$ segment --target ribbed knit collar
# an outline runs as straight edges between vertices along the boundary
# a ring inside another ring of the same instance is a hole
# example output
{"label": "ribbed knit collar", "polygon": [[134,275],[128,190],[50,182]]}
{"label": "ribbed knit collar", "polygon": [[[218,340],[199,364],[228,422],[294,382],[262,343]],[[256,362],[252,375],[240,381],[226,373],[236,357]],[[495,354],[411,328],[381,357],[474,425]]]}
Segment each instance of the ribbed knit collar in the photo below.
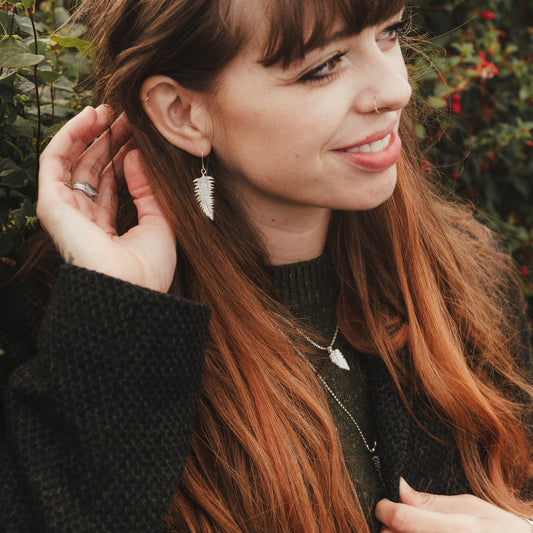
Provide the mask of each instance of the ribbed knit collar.
{"label": "ribbed knit collar", "polygon": [[298,310],[318,307],[335,308],[339,286],[338,280],[328,256],[324,254],[317,258],[302,262],[278,266],[268,266],[266,270],[280,299],[289,310],[299,315]]}

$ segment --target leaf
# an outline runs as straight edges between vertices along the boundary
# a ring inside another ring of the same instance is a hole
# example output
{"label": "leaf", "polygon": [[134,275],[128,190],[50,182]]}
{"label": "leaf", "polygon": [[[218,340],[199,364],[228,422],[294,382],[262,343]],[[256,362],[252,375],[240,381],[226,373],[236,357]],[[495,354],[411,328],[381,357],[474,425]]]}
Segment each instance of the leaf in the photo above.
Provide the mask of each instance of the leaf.
{"label": "leaf", "polygon": [[416,132],[417,138],[421,139],[425,139],[427,134],[427,133],[426,129],[424,125],[420,123],[417,123],[415,127],[416,128]]}
{"label": "leaf", "polygon": [[2,73],[0,75],[0,81],[5,80],[16,74],[17,70],[15,69],[3,69]]}
{"label": "leaf", "polygon": [[33,8],[34,4],[35,4],[35,0],[20,0],[26,9],[28,10],[32,8]]}
{"label": "leaf", "polygon": [[24,68],[33,66],[38,64],[46,58],[41,55],[32,54],[27,48],[18,41],[11,37],[9,37],[0,41],[0,67],[5,68]]}
{"label": "leaf", "polygon": [[433,96],[429,96],[429,102],[432,107],[440,109],[441,108],[445,107],[447,102],[444,99]]}
{"label": "leaf", "polygon": [[38,69],[38,76],[46,83],[52,83],[56,81],[61,75],[61,73],[52,71],[50,70],[44,70]]}
{"label": "leaf", "polygon": [[23,187],[26,183],[27,177],[27,172],[21,168],[17,170],[11,171],[7,170],[7,171],[0,172],[0,184],[12,188],[18,188]]}
{"label": "leaf", "polygon": [[19,137],[28,138],[32,138],[34,134],[34,128],[35,124],[31,121],[24,118],[18,115],[15,121],[11,126],[10,132],[14,137],[21,138]]}
{"label": "leaf", "polygon": [[51,36],[51,40],[63,47],[68,48],[74,48],[83,54],[89,57],[93,57],[93,47],[92,43],[82,39],[70,37],[65,37],[58,35]]}

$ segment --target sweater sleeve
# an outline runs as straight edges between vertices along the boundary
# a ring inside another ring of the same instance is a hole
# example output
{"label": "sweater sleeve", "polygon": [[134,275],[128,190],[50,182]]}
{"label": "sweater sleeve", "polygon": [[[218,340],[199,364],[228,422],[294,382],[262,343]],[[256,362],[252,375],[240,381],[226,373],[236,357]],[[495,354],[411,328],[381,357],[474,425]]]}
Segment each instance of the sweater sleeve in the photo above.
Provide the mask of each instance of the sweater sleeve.
{"label": "sweater sleeve", "polygon": [[[138,532],[159,531],[186,461],[202,374],[204,352],[208,334],[209,308],[196,303],[154,292],[80,268],[63,266],[39,332],[36,353],[19,353],[21,363],[0,374],[3,403],[0,432],[0,532]],[[27,349],[27,338],[16,339],[12,330],[5,327],[10,321],[0,319],[2,358],[9,358],[21,346]]]}

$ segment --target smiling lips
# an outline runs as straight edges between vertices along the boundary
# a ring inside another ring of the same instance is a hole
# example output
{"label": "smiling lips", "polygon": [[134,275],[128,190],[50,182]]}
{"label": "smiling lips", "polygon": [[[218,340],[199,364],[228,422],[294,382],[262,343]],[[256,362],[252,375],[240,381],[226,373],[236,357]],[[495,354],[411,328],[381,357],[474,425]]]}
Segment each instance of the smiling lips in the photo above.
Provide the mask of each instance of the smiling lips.
{"label": "smiling lips", "polygon": [[364,170],[375,171],[385,170],[393,166],[399,159],[401,152],[401,140],[396,131],[391,131],[382,137],[365,144],[362,144],[348,148],[334,151],[350,163],[359,168]]}
{"label": "smiling lips", "polygon": [[366,144],[349,149],[345,150],[348,152],[353,153],[373,153],[380,152],[386,148],[389,144],[391,140],[391,134],[389,134],[382,139],[372,142],[373,143]]}

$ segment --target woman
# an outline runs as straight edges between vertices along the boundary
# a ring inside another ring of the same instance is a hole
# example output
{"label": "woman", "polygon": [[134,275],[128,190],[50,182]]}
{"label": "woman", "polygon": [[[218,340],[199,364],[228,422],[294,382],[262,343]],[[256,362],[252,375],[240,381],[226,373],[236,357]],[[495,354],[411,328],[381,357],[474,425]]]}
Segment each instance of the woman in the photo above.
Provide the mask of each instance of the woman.
{"label": "woman", "polygon": [[[6,531],[291,531],[385,531],[390,532],[531,531],[532,504],[527,488],[532,476],[530,437],[524,421],[531,391],[526,372],[528,355],[511,268],[489,234],[462,209],[437,197],[425,179],[413,132],[411,91],[400,47],[404,2],[368,0],[304,1],[170,0],[160,2],[84,0],[80,10],[95,43],[101,99],[111,105],[86,109],[59,132],[42,155],[38,215],[64,261],[44,313],[21,296],[40,286],[36,275],[5,290],[4,300],[23,307],[2,320],[4,406],[1,522]],[[135,204],[116,207],[125,186]],[[113,124],[111,108],[124,112]]]}

